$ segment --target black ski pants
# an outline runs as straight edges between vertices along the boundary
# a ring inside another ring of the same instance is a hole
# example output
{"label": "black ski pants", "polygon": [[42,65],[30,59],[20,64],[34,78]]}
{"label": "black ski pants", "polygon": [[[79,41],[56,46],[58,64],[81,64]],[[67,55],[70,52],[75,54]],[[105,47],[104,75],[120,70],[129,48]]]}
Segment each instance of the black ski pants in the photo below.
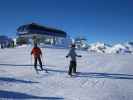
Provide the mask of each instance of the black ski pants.
{"label": "black ski pants", "polygon": [[41,58],[39,57],[35,57],[34,60],[34,67],[37,71],[37,62],[39,61],[40,66],[41,70],[43,70]]}
{"label": "black ski pants", "polygon": [[73,73],[71,72],[76,73],[76,68],[77,64],[76,61],[70,61],[69,70],[68,74],[71,75]]}

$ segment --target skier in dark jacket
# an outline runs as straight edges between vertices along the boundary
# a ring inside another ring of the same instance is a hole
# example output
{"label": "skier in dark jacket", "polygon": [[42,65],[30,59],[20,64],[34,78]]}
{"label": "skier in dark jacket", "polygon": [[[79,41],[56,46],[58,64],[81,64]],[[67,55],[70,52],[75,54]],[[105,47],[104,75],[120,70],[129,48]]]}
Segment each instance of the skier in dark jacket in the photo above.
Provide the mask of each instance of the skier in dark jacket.
{"label": "skier in dark jacket", "polygon": [[76,74],[77,73],[76,70],[77,65],[76,58],[77,57],[83,57],[81,55],[77,55],[77,53],[75,51],[75,44],[73,44],[72,43],[71,48],[69,52],[66,57],[66,58],[71,57],[69,68],[69,70],[68,74],[71,76],[72,76],[72,72]]}
{"label": "skier in dark jacket", "polygon": [[36,71],[38,71],[37,66],[37,61],[39,61],[40,66],[41,70],[43,70],[42,63],[41,59],[42,53],[41,49],[37,46],[37,43],[35,43],[33,48],[31,52],[31,55],[35,56],[34,57],[34,67]]}

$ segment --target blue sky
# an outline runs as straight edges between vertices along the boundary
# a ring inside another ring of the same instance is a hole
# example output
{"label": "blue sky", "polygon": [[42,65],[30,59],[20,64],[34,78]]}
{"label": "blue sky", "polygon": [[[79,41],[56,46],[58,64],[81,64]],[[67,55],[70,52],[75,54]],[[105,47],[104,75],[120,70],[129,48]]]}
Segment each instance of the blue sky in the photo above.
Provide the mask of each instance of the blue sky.
{"label": "blue sky", "polygon": [[16,34],[16,28],[21,25],[29,23],[34,22],[56,28],[61,29],[67,32],[70,36],[74,37],[81,36],[86,37],[90,43],[98,41],[102,42],[111,43],[116,43],[129,41],[133,41],[133,1],[131,0],[0,0],[0,35],[5,34],[3,35],[7,35],[13,38]]}

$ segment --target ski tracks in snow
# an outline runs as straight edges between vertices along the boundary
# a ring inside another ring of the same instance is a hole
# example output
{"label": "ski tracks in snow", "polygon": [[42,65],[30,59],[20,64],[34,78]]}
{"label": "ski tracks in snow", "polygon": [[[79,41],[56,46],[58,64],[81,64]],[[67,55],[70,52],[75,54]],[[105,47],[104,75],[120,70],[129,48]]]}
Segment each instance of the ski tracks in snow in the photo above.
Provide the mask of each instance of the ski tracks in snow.
{"label": "ski tracks in snow", "polygon": [[104,79],[100,80],[102,79],[94,79],[96,80],[92,79],[83,79],[80,86],[82,88],[87,86],[88,87],[89,86],[95,88],[103,88],[105,84],[106,80]]}

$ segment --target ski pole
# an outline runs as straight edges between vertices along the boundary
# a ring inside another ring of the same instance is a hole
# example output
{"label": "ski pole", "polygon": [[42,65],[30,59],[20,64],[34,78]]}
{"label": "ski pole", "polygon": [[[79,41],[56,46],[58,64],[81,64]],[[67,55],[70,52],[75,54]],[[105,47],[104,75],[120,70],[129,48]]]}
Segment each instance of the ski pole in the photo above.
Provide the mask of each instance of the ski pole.
{"label": "ski pole", "polygon": [[44,65],[43,56],[44,55],[41,55],[42,65]]}
{"label": "ski pole", "polygon": [[67,65],[66,65],[68,68],[69,64],[70,61],[68,57],[66,58],[67,60],[66,59]]}
{"label": "ski pole", "polygon": [[30,60],[32,66],[32,54]]}
{"label": "ski pole", "polygon": [[[44,57],[42,55],[42,61],[44,64]],[[42,69],[45,70],[46,73],[48,73],[47,69]],[[46,66],[46,63],[43,65]]]}
{"label": "ski pole", "polygon": [[[46,67],[46,58],[44,53],[42,56],[42,58],[43,62]],[[44,52],[44,47],[43,50]]]}
{"label": "ski pole", "polygon": [[32,56],[31,54],[30,60],[31,66],[31,71],[32,69]]}

